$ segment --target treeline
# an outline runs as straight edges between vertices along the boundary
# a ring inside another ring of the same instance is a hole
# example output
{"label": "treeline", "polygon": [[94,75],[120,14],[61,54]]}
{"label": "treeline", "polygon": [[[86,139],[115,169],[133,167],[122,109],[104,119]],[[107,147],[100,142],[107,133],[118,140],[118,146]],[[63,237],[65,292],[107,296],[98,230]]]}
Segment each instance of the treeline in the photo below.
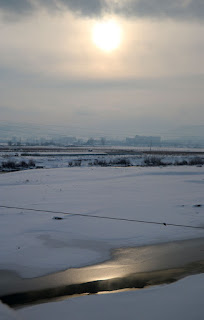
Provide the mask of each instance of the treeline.
{"label": "treeline", "polygon": [[1,167],[0,165],[1,170],[17,170],[34,168],[36,166],[34,161],[32,160],[27,161],[27,162],[23,160],[19,162],[8,160],[10,161],[2,162]]}
{"label": "treeline", "polygon": [[[141,164],[138,164],[134,165],[129,158],[123,158],[123,157],[112,160],[104,159],[96,159],[92,161],[88,161],[88,166],[98,166],[102,167],[117,166],[123,167],[136,166],[148,167],[169,166],[186,166],[184,165],[191,166],[200,166],[204,165],[204,158],[198,157],[191,158],[189,159],[185,159],[170,161],[164,161],[163,158],[154,156],[147,156],[149,157],[145,157]],[[69,161],[67,166],[72,167],[81,167],[83,163],[84,164],[87,165],[87,161],[86,160],[78,159],[79,160]]]}

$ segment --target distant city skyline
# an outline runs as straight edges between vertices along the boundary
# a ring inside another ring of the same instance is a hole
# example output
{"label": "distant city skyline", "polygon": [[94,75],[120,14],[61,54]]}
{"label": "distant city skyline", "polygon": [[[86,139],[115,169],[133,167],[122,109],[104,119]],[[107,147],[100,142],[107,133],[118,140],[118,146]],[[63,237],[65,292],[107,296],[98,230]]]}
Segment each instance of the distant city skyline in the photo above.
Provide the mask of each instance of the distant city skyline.
{"label": "distant city skyline", "polygon": [[[103,132],[98,131],[97,133],[92,131],[85,130],[82,128],[77,128],[75,129],[68,126],[56,125],[48,125],[36,123],[15,122],[3,121],[0,120],[0,142],[6,142],[10,141],[17,142],[35,142],[40,143],[41,139],[48,142],[52,140],[56,142],[72,138],[76,139],[74,141],[82,139],[84,142],[89,139],[94,139],[98,141],[104,138],[107,140],[120,141],[127,142],[127,138],[131,140],[140,137],[145,137],[147,143],[146,137],[149,142],[151,137],[159,138],[161,141],[170,140],[175,141],[192,142],[196,144],[197,142],[201,142],[201,145],[204,141],[204,125],[198,126],[188,126],[178,127],[168,131],[158,132],[155,133],[146,131],[139,131],[137,127],[133,132],[129,131],[129,132],[121,129],[116,135],[115,131]],[[130,145],[135,143],[130,142]]]}

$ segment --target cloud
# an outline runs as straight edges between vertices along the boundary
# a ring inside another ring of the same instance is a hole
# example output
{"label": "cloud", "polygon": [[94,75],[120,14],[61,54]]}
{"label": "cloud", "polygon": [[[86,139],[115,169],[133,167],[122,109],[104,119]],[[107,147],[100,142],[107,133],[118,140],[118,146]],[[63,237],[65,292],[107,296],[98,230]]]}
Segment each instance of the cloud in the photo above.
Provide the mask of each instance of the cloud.
{"label": "cloud", "polygon": [[204,17],[204,0],[17,0],[0,0],[0,10],[9,15],[9,14],[24,15],[43,7],[49,10],[57,11],[70,10],[76,14],[78,14],[87,17],[99,16],[107,12],[132,17],[170,18],[173,19],[197,19],[202,20]]}
{"label": "cloud", "polygon": [[56,2],[60,5],[62,5],[70,9],[75,12],[81,13],[81,14],[89,16],[96,15],[100,15],[103,10],[106,9],[107,9],[106,2],[107,1],[101,0],[90,0],[86,1],[82,0],[59,0]]}
{"label": "cloud", "polygon": [[94,16],[99,15],[108,8],[106,0],[49,0],[17,0],[19,1],[13,0],[0,0],[0,10],[8,16],[9,14],[22,15],[22,16],[36,10],[40,8],[44,8],[49,10],[58,11],[67,9],[73,11],[74,13],[86,16]]}
{"label": "cloud", "polygon": [[17,14],[24,14],[32,10],[33,8],[33,6],[29,0],[17,0],[19,1],[13,0],[0,0],[0,10],[6,13]]}
{"label": "cloud", "polygon": [[202,0],[155,0],[128,0],[123,2],[122,6],[119,1],[116,10],[119,13],[130,16],[144,17],[163,18],[186,19],[203,19],[204,15],[204,1]]}

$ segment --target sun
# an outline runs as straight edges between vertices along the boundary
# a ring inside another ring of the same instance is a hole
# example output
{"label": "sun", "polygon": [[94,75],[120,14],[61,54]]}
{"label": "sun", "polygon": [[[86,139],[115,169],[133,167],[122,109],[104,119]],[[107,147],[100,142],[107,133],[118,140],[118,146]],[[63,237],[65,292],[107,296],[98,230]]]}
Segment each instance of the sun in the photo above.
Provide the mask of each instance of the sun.
{"label": "sun", "polygon": [[109,21],[98,22],[93,26],[92,33],[92,38],[95,45],[100,49],[106,52],[110,52],[116,49],[120,46],[122,35],[121,29],[118,23],[112,20],[107,20]]}

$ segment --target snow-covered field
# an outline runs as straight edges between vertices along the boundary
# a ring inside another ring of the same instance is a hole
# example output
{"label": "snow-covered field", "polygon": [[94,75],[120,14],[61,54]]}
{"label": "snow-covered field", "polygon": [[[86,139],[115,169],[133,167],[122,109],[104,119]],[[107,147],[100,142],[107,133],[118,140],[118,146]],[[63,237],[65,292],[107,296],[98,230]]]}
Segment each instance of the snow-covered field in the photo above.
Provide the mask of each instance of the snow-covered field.
{"label": "snow-covered field", "polygon": [[[0,205],[80,214],[104,216],[198,226],[204,227],[204,174],[203,167],[181,167],[147,168],[136,167],[118,168],[111,167],[105,168],[73,168],[43,169],[8,173],[0,175]],[[69,268],[89,265],[109,258],[111,249],[185,239],[204,237],[204,230],[178,227],[101,219],[55,213],[35,212],[17,209],[0,208],[0,270],[13,270],[23,277],[34,277]],[[99,310],[107,307],[106,314],[101,318],[121,319],[125,317],[121,309],[122,302],[128,319],[131,315],[140,319],[149,319],[151,315],[151,308],[155,309],[155,316],[150,319],[181,319],[184,306],[190,299],[192,303],[188,305],[185,319],[203,319],[204,313],[200,303],[201,287],[204,277],[201,275],[188,278],[170,286],[158,287],[127,293],[113,294],[106,296],[83,297],[62,302],[28,308],[17,313],[27,319],[65,319],[69,312],[72,320],[81,318],[84,310],[84,319],[91,319],[96,317],[94,311],[97,305]],[[163,312],[175,304],[175,310],[164,316]],[[189,316],[188,309],[194,310],[195,318]],[[159,314],[159,298],[164,306]],[[151,307],[143,312],[146,303]],[[180,305],[175,300],[176,295],[181,301]],[[62,220],[52,219],[60,216]],[[176,308],[178,308],[178,313],[176,318]],[[138,306],[134,303],[136,299]]]}
{"label": "snow-covered field", "polygon": [[[46,147],[38,148],[31,147],[21,150],[19,146],[16,151],[14,147],[5,151],[0,150],[0,171],[3,170],[8,171],[12,169],[3,166],[1,170],[1,166],[9,162],[20,164],[22,161],[26,163],[33,162],[36,167],[45,168],[59,168],[80,166],[84,167],[97,166],[148,166],[147,160],[153,158],[153,160],[158,159],[161,165],[165,165],[204,164],[204,158],[203,149],[187,149],[153,148],[152,151],[157,155],[144,153],[150,151],[149,148],[126,147],[117,149],[113,147],[105,148],[105,147],[89,149],[87,148],[64,149],[58,148],[55,150],[54,148],[46,149]],[[154,165],[160,165],[154,161]]]}

